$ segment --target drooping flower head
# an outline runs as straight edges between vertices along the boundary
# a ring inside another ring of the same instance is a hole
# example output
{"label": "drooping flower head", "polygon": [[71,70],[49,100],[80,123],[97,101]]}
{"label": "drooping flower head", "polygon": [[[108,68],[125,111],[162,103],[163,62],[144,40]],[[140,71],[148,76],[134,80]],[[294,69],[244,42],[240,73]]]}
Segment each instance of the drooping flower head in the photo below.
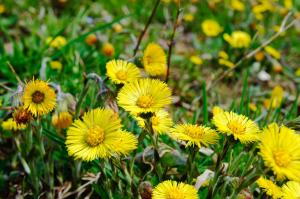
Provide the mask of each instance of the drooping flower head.
{"label": "drooping flower head", "polygon": [[198,199],[197,190],[192,186],[191,185],[180,182],[179,183],[175,181],[168,180],[158,184],[154,189],[152,195],[152,199]]}
{"label": "drooping flower head", "polygon": [[112,60],[106,63],[107,76],[111,79],[111,81],[117,84],[124,84],[137,79],[141,77],[139,69],[132,63],[122,60]]}
{"label": "drooping flower head", "polygon": [[134,136],[131,136],[129,132],[121,131],[121,127],[122,127],[120,118],[112,110],[108,109],[97,108],[85,113],[81,120],[77,119],[67,131],[66,144],[69,155],[73,156],[77,159],[79,159],[87,161],[91,161],[98,158],[108,158],[115,154],[122,154],[126,155],[132,150],[136,148],[136,144],[137,142]]}
{"label": "drooping flower head", "polygon": [[167,71],[167,62],[165,53],[161,46],[155,43],[151,43],[149,44],[148,44],[144,52],[143,58],[142,60],[144,68],[147,73],[152,76],[162,76],[166,75]]}
{"label": "drooping flower head", "polygon": [[[159,110],[159,111],[154,113],[152,117],[151,115],[150,121],[151,120],[152,127],[155,133],[161,134],[169,132],[173,123],[172,119],[167,111],[163,110]],[[141,128],[145,128],[145,119],[144,119],[140,117],[134,117],[137,119],[138,123],[138,124]]]}
{"label": "drooping flower head", "polygon": [[175,126],[172,131],[169,135],[173,138],[179,140],[188,142],[186,146],[195,145],[197,145],[200,149],[201,145],[207,146],[210,144],[214,144],[218,142],[219,137],[216,131],[208,127],[196,125],[188,124],[181,124]]}
{"label": "drooping flower head", "polygon": [[62,111],[62,112],[55,114],[52,116],[52,124],[58,129],[68,128],[72,123],[73,121],[72,116],[69,112],[65,111]]}
{"label": "drooping flower head", "polygon": [[168,88],[167,84],[159,80],[145,78],[147,79],[141,79],[125,84],[118,94],[118,104],[127,111],[131,112],[134,116],[142,113],[156,112],[163,108],[171,103],[171,90]]}
{"label": "drooping flower head", "polygon": [[263,178],[265,177],[260,177],[256,182],[258,185],[267,195],[272,197],[273,198],[278,199],[276,198],[281,198],[282,196],[282,192],[280,187],[276,185],[273,181]]}
{"label": "drooping flower head", "polygon": [[227,112],[225,111],[215,115],[214,114],[213,121],[214,124],[221,133],[225,133],[229,135],[233,135],[235,140],[239,139],[241,143],[245,143],[257,141],[259,138],[259,132],[260,132],[259,128],[256,123],[251,120],[245,116],[243,115],[239,115],[233,112]]}
{"label": "drooping flower head", "polygon": [[203,21],[201,25],[202,29],[202,30],[206,36],[214,37],[220,34],[223,30],[223,29],[219,24],[217,21],[210,19],[205,19],[207,20]]}
{"label": "drooping flower head", "polygon": [[299,182],[294,181],[290,181],[286,183],[282,188],[283,197],[281,198],[286,199],[299,199],[300,197],[300,182],[298,181]]}
{"label": "drooping flower head", "polygon": [[261,137],[261,142],[259,146],[260,154],[264,160],[265,166],[271,168],[279,180],[282,180],[286,178],[293,180],[300,181],[300,135],[296,134],[295,131],[284,126],[279,127],[276,123],[273,123],[263,130]]}
{"label": "drooping flower head", "polygon": [[49,87],[47,82],[40,80],[33,80],[29,82],[25,85],[25,87],[23,97],[22,99],[24,104],[24,108],[28,109],[34,116],[43,115],[44,115],[50,112],[55,108],[56,102],[56,95],[54,90],[50,87]]}
{"label": "drooping flower head", "polygon": [[234,31],[231,35],[227,34],[227,33],[223,35],[225,41],[226,41],[234,48],[245,48],[249,47],[251,40],[251,38],[249,34],[245,32],[241,31]]}

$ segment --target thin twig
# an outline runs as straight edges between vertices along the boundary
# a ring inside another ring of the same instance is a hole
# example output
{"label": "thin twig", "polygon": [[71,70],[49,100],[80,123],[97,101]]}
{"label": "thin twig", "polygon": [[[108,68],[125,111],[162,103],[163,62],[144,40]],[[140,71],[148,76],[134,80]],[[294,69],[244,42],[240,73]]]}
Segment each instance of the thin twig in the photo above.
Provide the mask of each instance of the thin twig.
{"label": "thin twig", "polygon": [[17,80],[19,84],[23,85],[23,83],[20,78],[16,72],[14,68],[10,63],[10,62],[7,61],[7,64],[14,75]]}
{"label": "thin twig", "polygon": [[175,43],[174,40],[175,35],[177,27],[178,27],[178,19],[181,11],[180,6],[180,2],[179,0],[176,16],[176,18],[173,25],[173,31],[170,39],[168,52],[167,63],[167,69],[166,80],[165,78],[166,83],[168,82],[169,78],[170,68],[171,62],[172,50]]}
{"label": "thin twig", "polygon": [[152,21],[154,16],[155,16],[158,6],[160,2],[160,0],[157,0],[154,6],[151,14],[143,30],[139,36],[138,41],[134,49],[133,56],[134,57],[136,55],[139,48],[141,42],[148,28]]}
{"label": "thin twig", "polygon": [[282,33],[286,31],[294,25],[299,19],[295,19],[291,21],[288,25],[285,26],[286,22],[290,15],[291,14],[287,14],[282,23],[281,26],[280,30],[270,38],[267,40],[261,45],[252,51],[247,54],[243,57],[236,63],[235,63],[233,67],[226,71],[222,74],[213,82],[207,87],[207,91],[214,87],[215,85],[229,74],[233,71],[239,66],[240,66],[242,62],[252,57],[258,52],[266,46],[268,45],[281,35]]}

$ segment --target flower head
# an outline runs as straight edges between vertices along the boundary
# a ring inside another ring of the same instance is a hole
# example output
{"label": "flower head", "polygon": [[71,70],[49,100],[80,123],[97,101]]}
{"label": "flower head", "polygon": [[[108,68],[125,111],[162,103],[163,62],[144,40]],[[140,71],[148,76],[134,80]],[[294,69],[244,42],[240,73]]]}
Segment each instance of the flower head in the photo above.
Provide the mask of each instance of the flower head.
{"label": "flower head", "polygon": [[207,146],[210,144],[214,144],[218,142],[219,137],[216,131],[208,127],[196,125],[188,124],[179,124],[181,125],[176,125],[170,134],[172,138],[188,142],[186,146],[195,145],[197,145],[200,149],[201,145]]}
{"label": "flower head", "polygon": [[231,112],[222,112],[224,113],[220,113],[213,116],[213,122],[221,133],[226,133],[234,136],[234,138],[239,140],[243,143],[253,142],[258,140],[259,138],[259,128],[256,123],[251,120],[245,116],[236,114],[237,113]]}
{"label": "flower head", "polygon": [[87,161],[91,161],[98,158],[106,158],[110,157],[115,154],[122,154],[126,155],[132,150],[136,148],[136,141],[134,136],[129,135],[130,133],[121,130],[122,125],[120,118],[112,110],[108,109],[97,108],[85,113],[81,120],[77,119],[67,131],[66,144],[69,155],[73,156],[77,159],[81,159]]}
{"label": "flower head", "polygon": [[[161,134],[169,132],[173,123],[172,119],[167,111],[163,110],[159,110],[153,114],[150,119],[151,121],[152,127],[155,133]],[[140,117],[136,117],[138,124],[141,128],[145,128],[145,119],[144,119]]]}
{"label": "flower head", "polygon": [[278,108],[281,104],[282,101],[284,97],[284,91],[282,87],[278,85],[279,86],[275,86],[272,91],[270,99],[266,99],[264,102],[264,106],[267,108]]}
{"label": "flower head", "polygon": [[104,43],[102,47],[102,52],[105,56],[110,57],[114,56],[115,50],[114,46],[110,43]]}
{"label": "flower head", "polygon": [[24,124],[18,124],[15,120],[14,122],[13,118],[10,118],[5,121],[3,121],[1,125],[4,130],[8,130],[9,131],[14,130],[12,131],[18,130],[22,130],[26,128],[27,126]]}
{"label": "flower head", "polygon": [[261,155],[264,161],[265,165],[273,170],[279,180],[287,178],[293,180],[300,181],[300,162],[299,164],[300,156],[300,137],[295,131],[284,126],[279,127],[276,123],[273,123],[263,130],[261,137],[261,142],[259,146],[260,151],[260,155]]}
{"label": "flower head", "polygon": [[280,59],[281,55],[279,51],[274,48],[270,46],[266,46],[265,48],[264,46],[264,50],[269,54],[276,59]]}
{"label": "flower head", "polygon": [[198,199],[197,190],[192,186],[181,182],[179,183],[175,181],[168,180],[158,184],[154,189],[152,195],[152,199]]}
{"label": "flower head", "polygon": [[61,112],[57,114],[54,114],[52,117],[52,123],[56,128],[60,129],[67,128],[71,125],[73,121],[72,118],[73,118],[71,114],[69,112],[65,111]]}
{"label": "flower head", "polygon": [[230,4],[233,10],[242,11],[246,10],[245,9],[245,6],[243,2],[239,0],[231,0]]}
{"label": "flower head", "polygon": [[276,198],[281,198],[282,195],[281,188],[274,183],[273,181],[266,179],[262,177],[260,177],[256,182],[261,189],[263,189],[263,190],[267,195],[272,197],[273,198],[278,199]]}
{"label": "flower head", "polygon": [[94,34],[89,34],[85,39],[85,43],[91,46],[94,46],[92,45],[96,44],[97,40],[97,36]]}
{"label": "flower head", "polygon": [[205,35],[212,37],[214,37],[220,34],[223,30],[223,29],[217,21],[211,19],[207,19],[203,21],[201,25],[202,29],[202,31],[203,31]]}
{"label": "flower head", "polygon": [[245,32],[241,31],[234,31],[231,35],[227,34],[227,33],[223,35],[225,41],[226,41],[234,48],[245,48],[249,47],[251,40],[251,38],[249,34]]}
{"label": "flower head", "polygon": [[52,69],[61,70],[62,68],[63,67],[61,62],[59,61],[50,61],[50,66]]}
{"label": "flower head", "polygon": [[67,42],[65,38],[66,37],[60,36],[58,36],[54,38],[52,37],[48,37],[46,41],[46,43],[50,45],[51,47],[59,49],[66,45],[67,43]]}
{"label": "flower head", "polygon": [[145,78],[147,79],[142,79],[136,80],[127,84],[125,84],[118,94],[118,104],[127,111],[131,112],[134,116],[141,113],[156,112],[163,108],[171,103],[171,91],[165,83],[159,80],[151,79]]}
{"label": "flower head", "polygon": [[281,198],[286,199],[299,199],[300,197],[300,182],[292,181],[290,181],[286,183],[282,188],[283,197]]}
{"label": "flower head", "polygon": [[13,116],[13,120],[18,124],[26,124],[30,122],[32,118],[32,116],[30,112],[26,109],[23,107],[19,107],[14,111]]}
{"label": "flower head", "polygon": [[194,55],[190,57],[190,62],[191,62],[196,65],[202,65],[203,61],[199,56],[196,56]]}
{"label": "flower head", "polygon": [[32,80],[25,85],[25,89],[24,91],[23,98],[24,108],[28,109],[34,116],[47,114],[48,113],[53,110],[56,104],[56,95],[54,90],[50,87],[49,87],[47,82],[40,80]]}
{"label": "flower head", "polygon": [[144,52],[144,54],[142,60],[145,70],[149,75],[153,76],[157,76],[166,75],[167,69],[167,62],[165,53],[161,46],[155,43],[151,43],[149,44],[148,44]]}
{"label": "flower head", "polygon": [[106,63],[107,76],[115,83],[118,84],[124,84],[131,81],[135,80],[141,77],[139,69],[132,63],[122,60],[112,60]]}

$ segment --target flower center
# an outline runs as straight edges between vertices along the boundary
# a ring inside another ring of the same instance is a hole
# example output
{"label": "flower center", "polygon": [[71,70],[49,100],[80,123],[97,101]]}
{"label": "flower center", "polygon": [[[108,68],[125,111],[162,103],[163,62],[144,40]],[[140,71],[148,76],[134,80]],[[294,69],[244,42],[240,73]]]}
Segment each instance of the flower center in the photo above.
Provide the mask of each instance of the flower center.
{"label": "flower center", "polygon": [[273,156],[277,165],[281,167],[286,167],[290,164],[291,160],[291,156],[286,152],[281,150],[277,150],[273,152]]}
{"label": "flower center", "polygon": [[157,116],[153,116],[152,118],[151,116],[151,122],[153,126],[157,126],[159,123],[159,118]]}
{"label": "flower center", "polygon": [[141,108],[148,108],[152,106],[154,102],[153,101],[153,97],[149,95],[143,95],[139,97],[136,103],[136,105],[140,107]]}
{"label": "flower center", "polygon": [[233,134],[244,134],[246,129],[244,129],[246,128],[237,121],[235,120],[232,121],[230,121],[227,125],[227,127],[231,130]]}
{"label": "flower center", "polygon": [[100,127],[98,126],[93,126],[95,127],[90,128],[87,133],[85,140],[86,142],[89,146],[94,147],[100,145],[102,143],[103,143],[105,136],[104,130]]}
{"label": "flower center", "polygon": [[126,80],[127,78],[127,72],[126,72],[122,70],[121,70],[117,72],[116,75],[119,80]]}
{"label": "flower center", "polygon": [[177,190],[173,190],[169,192],[166,198],[167,199],[184,199],[185,198],[184,194]]}
{"label": "flower center", "polygon": [[35,91],[32,95],[32,101],[37,104],[39,104],[43,102],[45,97],[45,94],[39,91]]}
{"label": "flower center", "polygon": [[186,131],[187,135],[195,139],[200,139],[202,136],[203,138],[204,132],[202,129],[195,126],[188,126]]}

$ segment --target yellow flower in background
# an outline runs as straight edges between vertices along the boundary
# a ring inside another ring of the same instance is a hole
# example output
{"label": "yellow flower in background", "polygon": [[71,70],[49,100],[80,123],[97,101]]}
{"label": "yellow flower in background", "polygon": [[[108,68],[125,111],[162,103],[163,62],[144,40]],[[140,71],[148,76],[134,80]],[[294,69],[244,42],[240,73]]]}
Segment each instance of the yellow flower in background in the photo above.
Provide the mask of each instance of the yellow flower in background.
{"label": "yellow flower in background", "polygon": [[142,60],[145,70],[149,75],[154,76],[161,76],[161,75],[165,76],[167,72],[167,61],[165,53],[161,46],[155,43],[152,43],[148,44],[144,52],[144,54]]}
{"label": "yellow flower in background", "polygon": [[193,64],[198,65],[202,65],[203,64],[203,60],[198,56],[197,56],[194,55],[190,57],[190,60]]}
{"label": "yellow flower in background", "polygon": [[102,47],[102,52],[105,56],[110,57],[114,56],[115,50],[114,46],[110,43],[104,43]]}
{"label": "yellow flower in background", "polygon": [[91,46],[94,46],[92,45],[96,44],[97,40],[97,36],[94,34],[89,34],[85,39],[85,43]]}
{"label": "yellow flower in background", "polygon": [[235,31],[230,35],[226,33],[223,36],[225,41],[226,41],[234,48],[245,48],[249,47],[250,43],[251,43],[251,39],[250,35],[246,32],[242,31]]}
{"label": "yellow flower in background", "polygon": [[54,114],[52,117],[52,122],[53,126],[54,126],[58,129],[68,128],[72,123],[73,122],[73,118],[71,114],[69,112],[65,111],[63,112],[61,112],[57,114]]}
{"label": "yellow flower in background", "polygon": [[276,185],[273,181],[263,178],[265,177],[260,177],[256,182],[261,189],[269,196],[270,196],[275,199],[283,197],[282,196],[282,192],[280,187]]}
{"label": "yellow flower in background", "polygon": [[167,84],[159,80],[147,78],[143,79],[136,80],[127,84],[125,84],[118,94],[117,98],[119,106],[130,112],[134,115],[137,115],[141,113],[156,112],[164,108],[171,103],[171,91],[168,87]]}
{"label": "yellow flower in background", "polygon": [[300,136],[295,131],[284,126],[279,126],[275,123],[271,123],[268,127],[264,128],[263,132],[261,136],[261,141],[259,145],[260,153],[259,153],[262,157],[264,161],[265,166],[272,169],[277,177],[278,180],[282,180],[286,178],[293,180],[300,181],[300,162],[299,164],[300,156]]}
{"label": "yellow flower in background", "polygon": [[50,44],[48,45],[54,48],[60,49],[61,48],[67,44],[67,42],[65,38],[66,37],[60,36],[58,36],[54,38],[52,37],[48,37],[46,41],[47,44]]}
{"label": "yellow flower in background", "polygon": [[22,100],[24,104],[24,108],[29,110],[34,116],[37,116],[46,114],[50,112],[55,108],[56,104],[56,95],[54,90],[50,87],[49,87],[47,82],[40,80],[32,80],[25,85],[24,92]]}
{"label": "yellow flower in background", "polygon": [[181,125],[177,125],[174,127],[169,135],[174,139],[187,142],[186,147],[188,146],[192,146],[197,145],[200,149],[202,145],[207,146],[210,144],[216,144],[218,141],[219,137],[216,131],[208,127],[202,126],[203,125],[183,124],[179,124]]}
{"label": "yellow flower in background", "polygon": [[223,32],[223,29],[217,21],[211,19],[207,19],[203,21],[201,25],[202,29],[202,30],[206,36],[214,37],[218,35],[222,32]]}
{"label": "yellow flower in background", "polygon": [[97,108],[87,112],[82,118],[82,120],[80,119],[75,120],[71,127],[67,130],[66,145],[67,149],[70,156],[74,156],[76,159],[80,159],[86,161],[91,161],[98,158],[108,158],[115,154],[127,154],[136,147],[135,137],[130,136],[128,132],[121,131],[121,127],[122,127],[120,118],[110,109]]}
{"label": "yellow flower in background", "polygon": [[117,33],[119,33],[123,31],[123,28],[121,24],[118,23],[113,25],[113,30]]}
{"label": "yellow flower in background", "polygon": [[9,131],[23,130],[24,129],[28,126],[24,124],[20,124],[16,123],[17,122],[12,119],[14,118],[10,118],[8,119],[4,121],[3,121],[1,125],[2,129]]}
{"label": "yellow flower in background", "polygon": [[276,59],[280,59],[281,55],[279,51],[278,51],[272,47],[271,46],[267,46],[263,49],[274,58]]}
{"label": "yellow flower in background", "polygon": [[279,73],[283,72],[283,68],[281,64],[280,66],[280,63],[275,64],[277,65],[273,65],[273,68],[274,72]]}
{"label": "yellow flower in background", "polygon": [[224,112],[213,116],[213,122],[214,124],[221,133],[225,133],[229,135],[233,135],[235,140],[239,139],[241,143],[247,143],[257,141],[259,140],[259,136],[260,132],[259,128],[256,123],[245,116],[243,115],[239,115],[233,112]]}
{"label": "yellow flower in background", "polygon": [[[159,134],[168,133],[171,128],[173,124],[172,118],[171,118],[169,113],[167,111],[163,110],[158,110],[160,111],[155,112],[153,116],[152,116],[150,120],[151,120],[152,127],[155,133]],[[141,128],[145,128],[145,119],[144,119],[140,117],[135,117],[138,122],[138,124]]]}
{"label": "yellow flower in background", "polygon": [[229,68],[233,68],[235,64],[232,62],[228,60],[224,59],[220,58],[222,59],[218,59],[218,63],[221,65],[223,65]]}
{"label": "yellow flower in background", "polygon": [[214,116],[220,113],[223,113],[224,111],[221,107],[217,106],[214,106],[212,110],[213,116]]}
{"label": "yellow flower in background", "polygon": [[124,84],[137,79],[141,77],[140,71],[136,66],[135,64],[122,60],[112,60],[106,63],[106,65],[107,75],[111,81],[117,84]]}
{"label": "yellow flower in background", "polygon": [[218,54],[218,57],[223,59],[228,60],[229,58],[228,54],[224,51],[220,51]]}
{"label": "yellow flower in background", "polygon": [[293,7],[293,1],[291,0],[284,0],[284,7],[287,9],[292,9]]}
{"label": "yellow flower in background", "polygon": [[256,53],[255,56],[256,61],[260,61],[259,62],[263,60],[265,55],[264,56],[264,52],[260,51]]}
{"label": "yellow flower in background", "polygon": [[245,6],[243,2],[239,0],[231,0],[230,5],[233,10],[242,11],[246,10],[245,9]]}
{"label": "yellow flower in background", "polygon": [[62,63],[59,61],[50,61],[50,66],[52,69],[61,70],[62,68]]}
{"label": "yellow flower in background", "polygon": [[252,103],[249,103],[249,109],[254,112],[258,111],[257,110],[257,108],[256,104]]}
{"label": "yellow flower in background", "polygon": [[190,13],[186,14],[183,16],[183,18],[184,20],[188,22],[192,22],[194,19],[194,15]]}
{"label": "yellow flower in background", "polygon": [[156,187],[155,187],[152,193],[152,199],[185,199],[183,198],[190,199],[197,199],[199,198],[197,192],[197,190],[191,185],[180,182],[173,181],[169,180],[159,183]]}
{"label": "yellow flower in background", "polygon": [[2,4],[0,4],[0,14],[3,14],[5,11],[6,10],[4,5]]}
{"label": "yellow flower in background", "polygon": [[272,91],[270,99],[265,100],[264,105],[267,108],[278,108],[281,104],[284,97],[284,91],[282,87],[278,85],[279,86],[275,86]]}
{"label": "yellow flower in background", "polygon": [[299,78],[300,74],[300,68],[298,68],[295,73],[297,77],[298,76]]}
{"label": "yellow flower in background", "polygon": [[300,182],[292,181],[287,182],[285,185],[283,185],[282,189],[283,197],[281,198],[286,199],[299,199],[300,197]]}

